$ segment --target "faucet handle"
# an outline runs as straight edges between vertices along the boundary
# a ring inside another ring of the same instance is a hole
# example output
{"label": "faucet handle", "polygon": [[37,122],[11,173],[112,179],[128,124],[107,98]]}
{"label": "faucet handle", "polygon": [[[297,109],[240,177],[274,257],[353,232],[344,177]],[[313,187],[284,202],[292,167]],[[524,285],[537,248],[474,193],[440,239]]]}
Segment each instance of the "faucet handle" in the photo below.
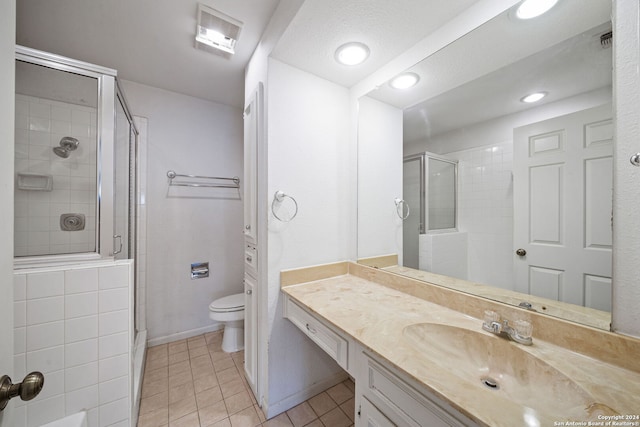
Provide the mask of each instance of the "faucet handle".
{"label": "faucet handle", "polygon": [[520,338],[527,339],[531,338],[532,334],[533,327],[531,323],[526,320],[519,319],[519,320],[514,321],[514,328],[517,334]]}
{"label": "faucet handle", "polygon": [[495,322],[499,322],[500,318],[500,315],[496,312],[491,310],[487,310],[485,311],[484,312],[484,316],[483,320],[484,324],[489,325],[490,325]]}

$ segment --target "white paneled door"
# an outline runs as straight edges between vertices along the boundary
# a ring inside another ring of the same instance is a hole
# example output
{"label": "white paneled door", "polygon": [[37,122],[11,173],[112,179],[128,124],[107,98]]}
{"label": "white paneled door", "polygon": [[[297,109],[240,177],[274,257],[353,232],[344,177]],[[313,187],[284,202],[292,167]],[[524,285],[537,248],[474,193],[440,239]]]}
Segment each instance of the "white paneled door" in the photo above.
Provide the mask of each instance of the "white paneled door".
{"label": "white paneled door", "polygon": [[612,110],[611,103],[601,106],[514,129],[514,254],[517,291],[569,303],[610,311],[611,299],[612,238],[611,217],[612,213],[613,135]]}

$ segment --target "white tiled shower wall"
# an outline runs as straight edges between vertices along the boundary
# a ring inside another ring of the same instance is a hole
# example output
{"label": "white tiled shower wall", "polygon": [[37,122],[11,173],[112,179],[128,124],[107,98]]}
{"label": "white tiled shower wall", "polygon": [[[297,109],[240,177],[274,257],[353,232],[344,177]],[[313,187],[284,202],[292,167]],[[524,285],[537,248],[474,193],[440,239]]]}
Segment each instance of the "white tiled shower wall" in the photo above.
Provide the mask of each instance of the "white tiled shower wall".
{"label": "white tiled shower wall", "polygon": [[14,381],[20,381],[26,373],[37,370],[45,374],[45,385],[39,396],[32,401],[24,402],[16,399],[16,419],[20,422],[15,427],[35,427],[83,410],[88,411],[89,427],[129,426],[131,387],[132,309],[133,261],[125,260],[84,266],[60,267],[19,270],[14,273]]}
{"label": "white tiled shower wall", "polygon": [[513,281],[513,180],[512,176],[513,164],[513,144],[511,140],[490,145],[446,154],[446,157],[458,160],[458,192],[458,216],[459,230],[468,232],[468,280],[511,289]]}
{"label": "white tiled shower wall", "polygon": [[[15,174],[24,173],[53,175],[53,191],[24,190],[15,188],[15,256],[87,252],[95,250],[96,184],[96,109],[89,107],[18,94],[16,93]],[[79,213],[85,215],[86,225],[84,231],[60,231],[60,215],[64,213]],[[60,139],[66,136],[77,138],[80,143],[77,150],[73,151],[65,160],[53,153],[53,147],[59,146]]]}

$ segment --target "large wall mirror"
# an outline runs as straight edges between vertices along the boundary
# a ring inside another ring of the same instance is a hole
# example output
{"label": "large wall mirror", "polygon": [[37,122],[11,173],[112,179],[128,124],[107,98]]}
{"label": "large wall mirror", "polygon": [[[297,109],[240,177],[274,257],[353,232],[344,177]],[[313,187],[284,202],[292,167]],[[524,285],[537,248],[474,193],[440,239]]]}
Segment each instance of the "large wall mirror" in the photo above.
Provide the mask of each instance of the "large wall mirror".
{"label": "large wall mirror", "polygon": [[[587,7],[583,1],[560,1],[546,14],[525,21],[516,17],[515,10],[508,10],[407,70],[418,82],[408,89],[394,88],[392,82],[381,85],[359,100],[358,147],[358,260],[400,274],[607,330],[611,320],[613,114],[612,109],[612,66],[611,1],[590,0]],[[542,98],[534,102],[524,98],[536,92]]]}

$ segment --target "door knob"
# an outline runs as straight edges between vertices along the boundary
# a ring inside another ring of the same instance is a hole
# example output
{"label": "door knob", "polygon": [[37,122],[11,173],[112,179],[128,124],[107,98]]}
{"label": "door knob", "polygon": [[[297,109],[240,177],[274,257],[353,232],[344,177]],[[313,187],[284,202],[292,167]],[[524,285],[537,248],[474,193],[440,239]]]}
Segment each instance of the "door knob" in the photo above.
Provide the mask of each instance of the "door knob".
{"label": "door knob", "polygon": [[516,254],[521,257],[526,255],[526,250],[521,248],[516,250]]}
{"label": "door knob", "polygon": [[4,409],[7,405],[9,400],[19,395],[22,401],[29,401],[36,397],[42,389],[44,384],[44,375],[38,371],[32,372],[25,377],[21,383],[12,384],[10,376],[5,375],[0,378],[0,411]]}

